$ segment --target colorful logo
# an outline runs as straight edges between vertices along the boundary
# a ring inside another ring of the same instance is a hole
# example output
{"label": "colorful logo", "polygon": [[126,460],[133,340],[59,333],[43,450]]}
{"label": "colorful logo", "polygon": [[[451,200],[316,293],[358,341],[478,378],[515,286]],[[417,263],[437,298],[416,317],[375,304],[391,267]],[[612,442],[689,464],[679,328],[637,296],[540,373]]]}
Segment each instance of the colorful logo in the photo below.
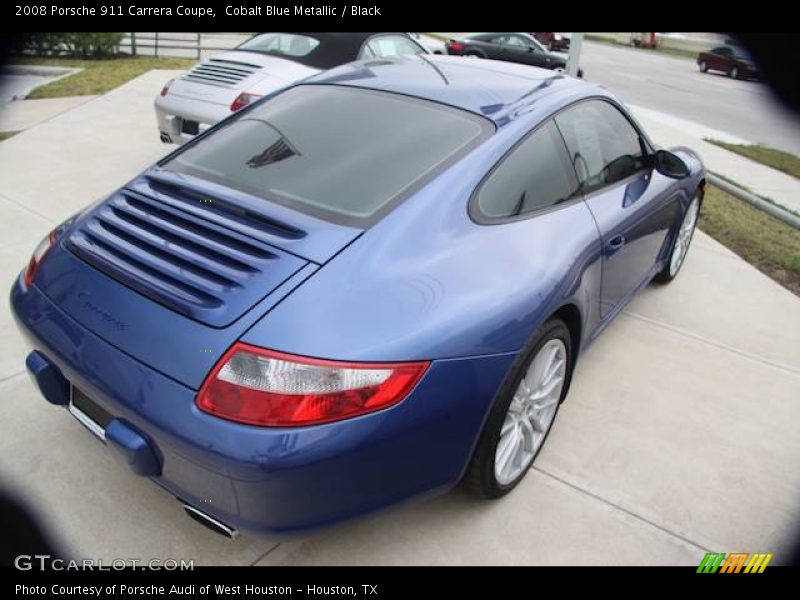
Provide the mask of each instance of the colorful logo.
{"label": "colorful logo", "polygon": [[747,553],[707,553],[701,562],[697,569],[697,573],[763,573],[774,554],[758,553],[751,554]]}

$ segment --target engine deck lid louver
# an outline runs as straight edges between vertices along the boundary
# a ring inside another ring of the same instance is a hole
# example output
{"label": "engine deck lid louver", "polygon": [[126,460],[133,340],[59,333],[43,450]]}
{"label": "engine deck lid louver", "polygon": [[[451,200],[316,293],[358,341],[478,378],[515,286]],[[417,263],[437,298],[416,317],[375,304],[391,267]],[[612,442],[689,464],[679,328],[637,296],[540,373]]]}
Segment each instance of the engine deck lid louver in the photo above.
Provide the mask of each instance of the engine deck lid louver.
{"label": "engine deck lid louver", "polygon": [[245,80],[258,73],[263,68],[256,64],[224,59],[210,58],[201,63],[181,77],[187,81],[228,88],[239,87]]}
{"label": "engine deck lid louver", "polygon": [[154,199],[170,207],[198,217],[204,222],[210,222],[321,265],[328,261],[363,232],[360,228],[329,222],[253,195],[186,174],[179,174],[157,166],[127,185],[127,189]]}
{"label": "engine deck lid louver", "polygon": [[[227,327],[303,267],[308,261],[250,236],[160,201],[152,196],[133,189],[123,189],[104,202],[82,220],[66,239],[66,248],[88,264],[148,298],[192,319],[213,327]],[[292,230],[292,235],[303,234],[298,230]]]}

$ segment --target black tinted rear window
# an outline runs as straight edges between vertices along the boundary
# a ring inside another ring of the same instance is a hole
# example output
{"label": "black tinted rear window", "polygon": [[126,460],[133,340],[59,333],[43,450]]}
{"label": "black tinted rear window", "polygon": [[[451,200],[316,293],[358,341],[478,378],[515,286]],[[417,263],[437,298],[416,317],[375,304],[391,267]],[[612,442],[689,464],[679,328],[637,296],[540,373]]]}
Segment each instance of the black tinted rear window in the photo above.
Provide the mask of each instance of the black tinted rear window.
{"label": "black tinted rear window", "polygon": [[266,33],[254,37],[237,47],[238,50],[246,50],[271,54],[293,58],[306,56],[320,45],[320,41],[316,38],[306,35],[286,33]]}
{"label": "black tinted rear window", "polygon": [[189,147],[162,166],[168,170],[202,178],[336,222],[364,226],[380,216],[401,198],[434,173],[460,156],[493,131],[493,125],[482,117],[427,101],[384,92],[327,85],[302,85],[290,89],[235,119],[206,138]]}

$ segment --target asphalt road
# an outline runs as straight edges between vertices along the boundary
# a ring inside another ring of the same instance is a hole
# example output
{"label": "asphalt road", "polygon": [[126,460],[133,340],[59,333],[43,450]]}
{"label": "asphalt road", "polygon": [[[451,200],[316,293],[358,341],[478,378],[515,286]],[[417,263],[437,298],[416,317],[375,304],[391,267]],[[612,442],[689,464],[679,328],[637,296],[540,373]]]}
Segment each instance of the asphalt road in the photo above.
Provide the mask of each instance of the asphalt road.
{"label": "asphalt road", "polygon": [[786,110],[773,96],[768,86],[759,82],[732,80],[722,74],[700,73],[693,60],[650,51],[617,47],[602,43],[584,41],[580,63],[586,74],[586,80],[600,83],[616,94],[626,103],[662,112],[740,137],[751,142],[764,144],[800,155],[800,117]]}

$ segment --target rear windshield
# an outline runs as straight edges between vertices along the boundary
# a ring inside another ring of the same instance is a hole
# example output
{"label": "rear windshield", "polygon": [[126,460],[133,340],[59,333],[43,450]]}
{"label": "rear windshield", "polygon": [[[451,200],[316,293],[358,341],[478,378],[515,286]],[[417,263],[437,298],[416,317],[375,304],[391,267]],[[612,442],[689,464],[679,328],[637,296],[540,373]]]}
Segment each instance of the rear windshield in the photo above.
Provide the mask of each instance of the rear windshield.
{"label": "rear windshield", "polygon": [[318,39],[305,35],[286,33],[268,33],[256,36],[241,44],[237,49],[271,54],[293,58],[302,57],[307,55],[315,49],[321,43]]}
{"label": "rear windshield", "polygon": [[232,120],[205,139],[189,146],[162,166],[168,170],[201,178],[338,223],[360,226],[369,225],[439,170],[458,158],[493,131],[493,125],[483,117],[431,102],[390,93],[331,85],[300,85],[286,91]]}

